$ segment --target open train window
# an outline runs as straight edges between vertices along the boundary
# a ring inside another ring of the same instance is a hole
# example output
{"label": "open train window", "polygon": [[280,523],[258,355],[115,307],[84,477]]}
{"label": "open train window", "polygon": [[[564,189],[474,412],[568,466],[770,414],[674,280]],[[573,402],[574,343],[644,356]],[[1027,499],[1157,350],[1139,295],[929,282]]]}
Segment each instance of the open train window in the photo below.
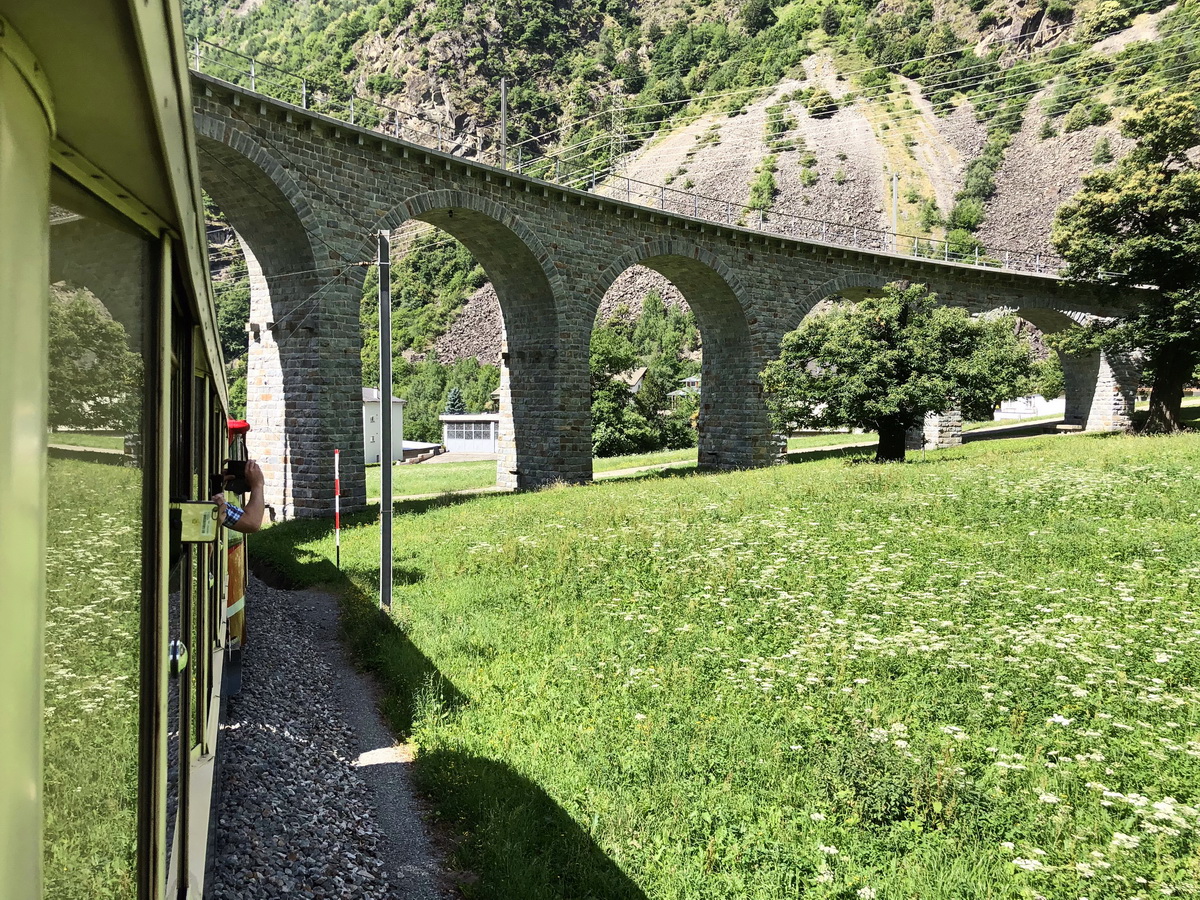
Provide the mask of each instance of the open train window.
{"label": "open train window", "polygon": [[155,540],[150,509],[154,476],[148,465],[149,427],[153,419],[148,377],[155,371],[154,327],[158,288],[159,245],[64,179],[54,179],[50,220],[50,274],[46,297],[49,337],[47,542],[44,665],[44,897],[126,898],[135,895],[138,877],[139,807],[143,784],[142,713],[156,689],[143,678],[143,637],[160,601],[147,574],[147,558]]}

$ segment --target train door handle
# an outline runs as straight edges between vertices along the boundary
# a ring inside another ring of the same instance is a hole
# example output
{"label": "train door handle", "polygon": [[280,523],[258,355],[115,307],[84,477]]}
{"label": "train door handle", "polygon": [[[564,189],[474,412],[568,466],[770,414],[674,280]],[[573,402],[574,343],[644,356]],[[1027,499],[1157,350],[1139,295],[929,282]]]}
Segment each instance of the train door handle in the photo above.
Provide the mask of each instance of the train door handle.
{"label": "train door handle", "polygon": [[177,677],[186,669],[188,662],[188,651],[186,646],[183,641],[175,639],[170,642],[168,651],[169,673],[170,677]]}

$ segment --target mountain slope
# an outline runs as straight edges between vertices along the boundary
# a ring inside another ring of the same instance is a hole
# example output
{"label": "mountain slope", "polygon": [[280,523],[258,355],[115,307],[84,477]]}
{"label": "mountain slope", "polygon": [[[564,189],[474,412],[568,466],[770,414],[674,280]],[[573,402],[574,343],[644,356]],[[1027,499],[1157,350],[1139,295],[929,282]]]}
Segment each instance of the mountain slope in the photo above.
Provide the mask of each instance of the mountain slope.
{"label": "mountain slope", "polygon": [[[815,237],[834,229],[898,229],[923,241],[948,239],[952,250],[968,255],[978,246],[1046,254],[1054,210],[1073,193],[1106,144],[1114,157],[1127,150],[1116,123],[1141,92],[1164,86],[1197,88],[1199,15],[1192,6],[1130,0],[1024,2],[1020,0],[796,0],[790,3],[581,0],[386,0],[366,5],[344,0],[193,0],[186,15],[190,33],[326,81],[325,96],[355,91],[403,106],[459,132],[459,152],[489,155],[496,151],[500,77],[509,79],[510,155],[546,177],[601,171],[598,191],[668,204],[681,211]],[[499,345],[494,294],[481,290],[435,345],[442,359],[473,355],[490,362]],[[642,291],[653,290],[678,303],[677,293],[646,272],[624,277],[601,308],[601,319],[623,304],[636,311]],[[898,185],[893,211],[892,174]]]}

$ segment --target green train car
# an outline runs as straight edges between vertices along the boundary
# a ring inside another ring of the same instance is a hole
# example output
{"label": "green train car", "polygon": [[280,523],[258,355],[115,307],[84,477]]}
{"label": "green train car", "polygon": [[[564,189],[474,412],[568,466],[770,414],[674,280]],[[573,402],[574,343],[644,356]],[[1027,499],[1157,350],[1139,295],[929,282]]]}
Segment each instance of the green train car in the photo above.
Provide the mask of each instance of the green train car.
{"label": "green train car", "polygon": [[226,389],[209,278],[181,15],[177,0],[0,0],[0,681],[0,895],[6,900],[33,898],[196,898],[203,896],[223,673],[228,657],[228,544],[207,498],[228,446]]}

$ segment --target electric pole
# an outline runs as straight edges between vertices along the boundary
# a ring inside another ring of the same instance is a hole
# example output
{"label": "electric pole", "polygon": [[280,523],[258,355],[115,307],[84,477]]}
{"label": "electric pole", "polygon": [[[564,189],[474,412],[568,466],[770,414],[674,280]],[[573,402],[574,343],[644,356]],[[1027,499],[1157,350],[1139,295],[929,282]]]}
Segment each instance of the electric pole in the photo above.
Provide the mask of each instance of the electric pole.
{"label": "electric pole", "polygon": [[380,560],[380,608],[390,609],[392,596],[392,432],[391,427],[392,405],[392,354],[390,288],[390,248],[388,231],[380,231],[378,235],[378,254],[380,339],[381,467],[380,531],[381,535]]}
{"label": "electric pole", "polygon": [[501,169],[508,169],[507,143],[508,139],[507,110],[508,112],[507,91],[507,81],[506,77],[501,77],[501,132],[500,136],[501,154]]}

